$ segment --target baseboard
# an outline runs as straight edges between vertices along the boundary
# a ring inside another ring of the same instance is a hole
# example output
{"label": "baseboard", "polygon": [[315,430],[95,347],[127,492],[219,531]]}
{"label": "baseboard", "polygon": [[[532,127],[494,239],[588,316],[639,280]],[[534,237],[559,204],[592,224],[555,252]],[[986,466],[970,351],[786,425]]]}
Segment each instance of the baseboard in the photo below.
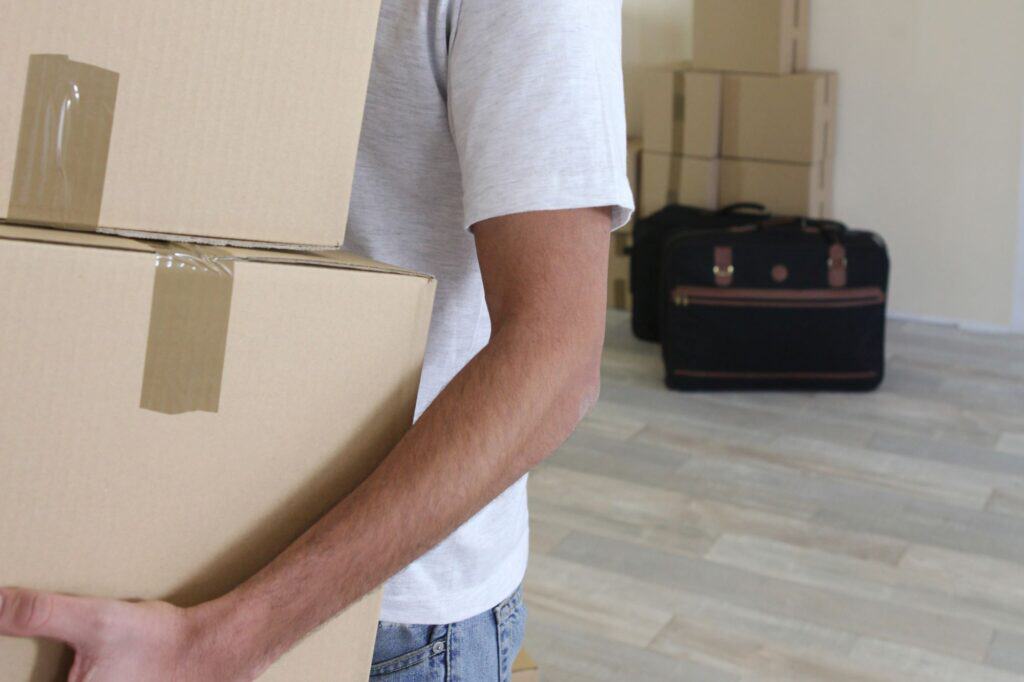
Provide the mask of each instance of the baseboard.
{"label": "baseboard", "polygon": [[974,333],[998,335],[1024,335],[1024,329],[1017,329],[1001,325],[994,325],[986,323],[931,316],[903,313],[895,311],[889,313],[889,318],[898,321],[904,321],[953,327],[965,331]]}

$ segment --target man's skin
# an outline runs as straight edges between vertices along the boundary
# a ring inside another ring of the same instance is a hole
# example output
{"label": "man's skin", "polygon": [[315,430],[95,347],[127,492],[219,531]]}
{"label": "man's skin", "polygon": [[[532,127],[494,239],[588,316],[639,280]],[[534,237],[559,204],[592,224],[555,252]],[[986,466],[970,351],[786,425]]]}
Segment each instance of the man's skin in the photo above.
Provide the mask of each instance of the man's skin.
{"label": "man's skin", "polygon": [[257,575],[220,599],[186,610],[161,602],[133,603],[11,589],[0,589],[0,635],[42,637],[65,641],[77,651],[70,682],[228,682],[254,679],[301,638],[433,547],[556,449],[597,399],[605,319],[610,210],[598,208],[518,214],[481,222],[473,228],[492,326],[491,341],[453,380],[369,478]]}

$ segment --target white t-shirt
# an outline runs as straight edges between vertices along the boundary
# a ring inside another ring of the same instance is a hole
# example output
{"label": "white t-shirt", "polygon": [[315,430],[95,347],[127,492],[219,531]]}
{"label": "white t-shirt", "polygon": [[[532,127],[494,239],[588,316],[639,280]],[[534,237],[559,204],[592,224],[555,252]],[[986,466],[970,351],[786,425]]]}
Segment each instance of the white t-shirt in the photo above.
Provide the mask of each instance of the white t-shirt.
{"label": "white t-shirt", "polygon": [[[489,322],[471,226],[484,219],[527,211],[612,206],[615,226],[626,223],[633,205],[626,175],[626,140],[621,62],[621,0],[383,0],[358,159],[346,247],[374,258],[434,275],[439,280],[417,408],[417,417],[489,339]],[[511,594],[524,577],[528,553],[526,480],[525,476],[431,551],[392,578],[385,587],[382,619],[403,623],[436,624],[456,622],[486,611]]]}

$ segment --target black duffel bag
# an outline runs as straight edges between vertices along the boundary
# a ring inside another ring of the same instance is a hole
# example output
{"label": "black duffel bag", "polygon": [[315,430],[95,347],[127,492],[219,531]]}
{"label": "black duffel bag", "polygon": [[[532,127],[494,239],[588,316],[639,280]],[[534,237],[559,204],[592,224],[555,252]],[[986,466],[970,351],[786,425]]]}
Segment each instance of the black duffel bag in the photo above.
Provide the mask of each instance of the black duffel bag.
{"label": "black duffel bag", "polygon": [[717,211],[712,211],[688,206],[672,205],[638,222],[634,228],[633,245],[630,249],[630,284],[633,301],[632,316],[632,326],[635,336],[643,340],[660,341],[659,322],[661,296],[658,290],[661,277],[664,243],[675,233],[727,228],[769,218],[763,206],[756,204],[736,204]]}
{"label": "black duffel bag", "polygon": [[661,276],[661,332],[668,387],[679,390],[872,390],[881,383],[884,373],[884,334],[890,260],[884,243],[875,233],[849,230],[841,223],[793,218],[775,218],[732,228],[674,232],[663,244]]}

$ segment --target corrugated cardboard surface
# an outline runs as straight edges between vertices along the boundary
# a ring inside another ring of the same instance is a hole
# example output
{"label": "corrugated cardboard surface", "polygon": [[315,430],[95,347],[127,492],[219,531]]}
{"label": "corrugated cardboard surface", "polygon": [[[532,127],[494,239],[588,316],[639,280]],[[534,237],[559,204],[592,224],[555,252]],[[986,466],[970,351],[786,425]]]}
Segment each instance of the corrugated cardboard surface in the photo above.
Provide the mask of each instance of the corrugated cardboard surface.
{"label": "corrugated cardboard surface", "polygon": [[832,163],[830,159],[815,165],[725,159],[721,162],[720,199],[722,205],[744,202],[755,202],[765,205],[770,212],[820,218],[832,218]]}
{"label": "corrugated cardboard surface", "polygon": [[806,69],[810,0],[694,0],[694,64],[696,69],[779,74],[788,74]]}
{"label": "corrugated cardboard surface", "polygon": [[682,204],[716,211],[720,206],[720,160],[688,157],[684,157],[681,161],[680,183],[677,192],[678,201]]}
{"label": "corrugated cardboard surface", "polygon": [[684,102],[685,72],[681,70],[681,64],[649,69],[644,75],[643,86],[643,143],[645,149],[667,153],[680,153],[683,142],[684,118]]}
{"label": "corrugated cardboard surface", "polygon": [[685,97],[684,118],[686,122],[681,153],[692,157],[717,158],[721,152],[722,92],[722,75],[713,73],[687,72],[685,78]]}
{"label": "corrugated cardboard surface", "polygon": [[709,159],[644,151],[642,155],[640,217],[645,218],[671,204],[678,203],[710,209],[719,208],[719,159]]}
{"label": "corrugated cardboard surface", "polygon": [[650,69],[645,73],[643,88],[643,147],[647,151],[709,157],[718,157],[720,148],[721,94],[721,74],[694,72],[688,63],[678,63]]}
{"label": "corrugated cardboard surface", "polygon": [[[0,43],[0,217],[8,217],[30,57],[34,55],[66,55],[74,62],[118,75],[116,102],[97,224],[102,228],[139,230],[244,241],[327,246],[343,241],[380,0],[308,0],[299,7],[280,2],[236,0],[129,3],[118,0],[5,2],[3,14],[4,38]],[[65,141],[70,145],[74,135],[92,135],[88,127],[72,125],[80,112],[69,84],[50,113],[56,118],[66,109]],[[60,215],[78,215],[78,207],[57,210]]]}
{"label": "corrugated cardboard surface", "polygon": [[[0,438],[0,583],[116,597],[165,598],[188,605],[219,595],[260,568],[371,471],[411,423],[434,288],[433,280],[342,254],[279,254],[234,249],[234,281],[219,412],[170,415],[139,409],[154,282],[155,255],[150,245],[118,237],[0,226]],[[264,677],[268,680],[366,680],[379,604],[375,594],[303,641]],[[59,652],[56,645],[0,639],[0,679],[8,682],[53,681]]]}
{"label": "corrugated cardboard surface", "polygon": [[724,79],[723,114],[723,155],[732,158],[809,163],[816,163],[833,156],[834,149],[837,73],[813,72],[786,76],[728,75]]}
{"label": "corrugated cardboard surface", "polygon": [[655,152],[644,151],[641,157],[641,194],[639,206],[639,218],[645,218],[657,212],[670,203],[675,203],[678,198],[676,192],[681,173],[680,156]]}

